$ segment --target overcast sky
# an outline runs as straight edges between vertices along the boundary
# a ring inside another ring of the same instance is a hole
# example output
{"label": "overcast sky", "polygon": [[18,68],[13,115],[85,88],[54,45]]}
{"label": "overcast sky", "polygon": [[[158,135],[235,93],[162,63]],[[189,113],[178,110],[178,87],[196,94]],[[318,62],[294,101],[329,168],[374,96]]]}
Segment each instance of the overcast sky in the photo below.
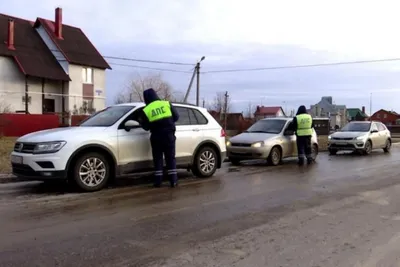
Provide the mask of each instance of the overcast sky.
{"label": "overcast sky", "polygon": [[[270,1],[266,0],[170,0],[166,1],[158,0],[58,0],[12,0],[1,6],[1,12],[33,20],[37,17],[54,18],[55,1],[63,10],[63,22],[81,28],[104,56],[111,56],[194,63],[202,56],[207,56],[200,69],[205,72],[216,70],[273,67],[391,58],[400,58],[400,39],[398,34],[400,1],[338,0],[331,1],[315,0]],[[278,105],[290,109],[302,104],[309,105],[318,102],[322,95],[332,95],[336,104],[345,104],[348,108],[365,106],[368,112],[372,93],[372,111],[382,108],[400,111],[400,60],[391,62],[245,72],[205,73],[201,75],[201,98],[211,101],[217,91],[228,91],[236,111],[245,110],[251,101],[254,105]],[[115,95],[135,72],[146,74],[150,70],[112,65],[113,70],[107,72],[107,103],[112,103]],[[163,71],[164,78],[172,84],[175,90],[186,91],[191,74]],[[191,66],[181,66],[139,63],[107,59],[109,63],[119,63],[186,71],[190,71]],[[190,99],[195,100],[194,89]]]}

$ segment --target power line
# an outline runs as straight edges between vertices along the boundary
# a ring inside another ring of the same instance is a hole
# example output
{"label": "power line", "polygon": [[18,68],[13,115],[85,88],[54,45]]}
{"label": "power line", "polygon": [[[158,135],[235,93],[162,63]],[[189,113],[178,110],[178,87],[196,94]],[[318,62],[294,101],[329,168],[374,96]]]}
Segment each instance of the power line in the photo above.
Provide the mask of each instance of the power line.
{"label": "power line", "polygon": [[147,63],[163,64],[178,65],[189,66],[193,66],[196,64],[185,63],[177,62],[161,61],[155,60],[151,60],[139,59],[122,57],[108,56],[103,56],[104,58],[121,60],[128,61],[142,62]]}
{"label": "power line", "polygon": [[[119,60],[126,61],[141,62],[145,63],[160,64],[176,65],[185,66],[194,66],[197,64],[181,62],[165,61],[158,60],[142,59],[125,57],[111,56],[104,55],[100,54],[103,58]],[[15,45],[17,51],[19,46],[28,50],[34,50],[45,51],[58,52],[62,54],[64,53],[62,52],[81,55],[90,56],[97,56],[97,55],[76,51],[71,51],[65,50],[61,51],[56,49],[52,49],[48,48],[44,49],[23,45]]]}
{"label": "power line", "polygon": [[192,73],[192,71],[187,71],[171,69],[159,68],[157,68],[142,66],[135,65],[123,64],[111,62],[107,62],[111,65],[120,66],[136,68],[148,69],[152,70],[163,71],[175,72],[180,73]]}
{"label": "power line", "polygon": [[202,72],[203,74],[214,73],[226,73],[235,72],[256,71],[268,70],[285,69],[301,68],[318,67],[330,66],[345,65],[355,64],[376,63],[381,62],[400,61],[400,58],[389,58],[387,59],[366,60],[354,61],[341,62],[329,63],[312,64],[300,65],[296,65],[280,66],[270,67],[252,68],[232,69],[218,70],[214,70]]}

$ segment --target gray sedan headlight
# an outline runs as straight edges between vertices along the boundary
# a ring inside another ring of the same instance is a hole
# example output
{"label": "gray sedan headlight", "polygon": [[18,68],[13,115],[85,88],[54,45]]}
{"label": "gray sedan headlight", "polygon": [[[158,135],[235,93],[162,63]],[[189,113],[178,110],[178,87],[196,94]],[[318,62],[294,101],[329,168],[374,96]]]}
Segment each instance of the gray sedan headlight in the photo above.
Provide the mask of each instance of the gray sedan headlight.
{"label": "gray sedan headlight", "polygon": [[255,148],[258,148],[264,146],[264,142],[255,142],[257,143],[253,143],[251,146]]}
{"label": "gray sedan headlight", "polygon": [[56,142],[52,142],[38,143],[35,147],[33,153],[37,154],[44,153],[54,153],[60,150],[66,143],[65,141],[54,141]]}

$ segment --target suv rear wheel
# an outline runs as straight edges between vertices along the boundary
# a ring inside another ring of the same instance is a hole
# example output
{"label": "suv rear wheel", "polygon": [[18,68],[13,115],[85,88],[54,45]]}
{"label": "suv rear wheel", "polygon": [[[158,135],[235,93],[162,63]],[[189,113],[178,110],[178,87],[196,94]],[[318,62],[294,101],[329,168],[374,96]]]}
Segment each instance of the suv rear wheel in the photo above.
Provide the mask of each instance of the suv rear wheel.
{"label": "suv rear wheel", "polygon": [[210,177],[216,172],[217,168],[217,163],[218,159],[216,151],[212,147],[206,146],[204,147],[203,147],[196,153],[192,168],[192,171],[195,176],[204,178],[209,177]]}
{"label": "suv rear wheel", "polygon": [[104,188],[108,181],[110,176],[110,168],[109,163],[105,157],[101,153],[95,152],[89,152],[91,153],[86,153],[79,157],[75,162],[72,173],[73,177],[72,177],[75,182],[80,189],[91,192],[100,190]]}

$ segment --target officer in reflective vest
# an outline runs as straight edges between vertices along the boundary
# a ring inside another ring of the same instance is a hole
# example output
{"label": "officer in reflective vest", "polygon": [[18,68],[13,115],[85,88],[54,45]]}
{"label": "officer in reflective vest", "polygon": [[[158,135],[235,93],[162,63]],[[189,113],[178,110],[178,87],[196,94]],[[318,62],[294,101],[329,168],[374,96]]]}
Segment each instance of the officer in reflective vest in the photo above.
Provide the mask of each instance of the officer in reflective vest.
{"label": "officer in reflective vest", "polygon": [[169,101],[160,100],[156,92],[151,88],[143,91],[144,100],[146,105],[143,111],[144,115],[141,124],[144,129],[151,132],[150,140],[152,149],[153,160],[155,171],[154,176],[155,174],[154,185],[156,187],[160,187],[163,179],[163,168],[164,164],[163,155],[165,158],[168,175],[171,187],[175,187],[177,184],[177,175],[175,153],[175,145],[176,141],[175,132],[176,128],[175,123],[179,118],[178,113]]}
{"label": "officer in reflective vest", "polygon": [[313,132],[313,120],[311,116],[307,113],[306,106],[300,106],[294,119],[293,120],[293,128],[295,129],[298,154],[298,164],[303,166],[304,162],[304,157],[308,158],[307,159],[307,163],[310,164],[313,162],[311,144],[311,139]]}

